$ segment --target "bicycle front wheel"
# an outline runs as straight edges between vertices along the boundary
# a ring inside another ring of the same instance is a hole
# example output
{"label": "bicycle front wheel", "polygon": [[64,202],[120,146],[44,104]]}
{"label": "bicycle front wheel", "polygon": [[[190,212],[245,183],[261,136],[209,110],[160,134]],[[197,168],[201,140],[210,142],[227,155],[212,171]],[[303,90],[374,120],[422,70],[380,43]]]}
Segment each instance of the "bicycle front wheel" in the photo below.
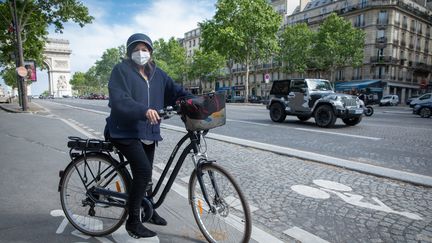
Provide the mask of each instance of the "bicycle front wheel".
{"label": "bicycle front wheel", "polygon": [[[202,165],[202,172],[203,188],[201,188],[197,175],[196,169],[192,172],[189,183],[189,200],[195,220],[198,225],[200,230],[208,242],[248,242],[250,238],[252,225],[250,211],[248,204],[240,188],[234,179],[232,175],[219,165],[213,163]],[[205,200],[203,194],[203,190],[208,194],[209,205]]]}
{"label": "bicycle front wheel", "polygon": [[112,174],[97,185],[98,181],[115,168],[116,162],[112,161],[109,157],[101,155],[88,155],[86,158],[80,157],[71,162],[65,170],[60,185],[60,190],[61,204],[66,217],[73,226],[80,231],[86,234],[94,236],[101,236],[109,234],[113,232],[119,228],[125,220],[127,215],[126,208],[120,207],[109,206],[108,203],[126,203],[115,198],[94,194],[87,190],[95,186],[122,193],[126,193],[128,189],[127,187],[130,176],[123,170],[115,170]]}

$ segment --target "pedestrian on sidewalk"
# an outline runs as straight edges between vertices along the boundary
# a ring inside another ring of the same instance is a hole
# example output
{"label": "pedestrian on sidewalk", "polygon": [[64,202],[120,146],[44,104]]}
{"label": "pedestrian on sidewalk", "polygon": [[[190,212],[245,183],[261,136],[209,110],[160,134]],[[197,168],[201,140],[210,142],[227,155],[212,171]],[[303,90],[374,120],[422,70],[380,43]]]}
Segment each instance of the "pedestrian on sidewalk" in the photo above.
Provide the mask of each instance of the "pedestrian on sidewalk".
{"label": "pedestrian on sidewalk", "polygon": [[[162,70],[156,66],[152,58],[153,48],[152,41],[146,34],[136,33],[129,37],[126,44],[126,58],[114,67],[108,84],[110,115],[106,120],[105,135],[124,156],[129,161],[133,177],[132,188],[129,193],[128,204],[128,219],[126,223],[126,229],[133,238],[143,238],[156,236],[156,233],[144,227],[141,221],[140,209],[143,197],[152,193],[152,172],[155,147],[162,138],[160,134],[160,118],[157,111],[168,105],[174,105],[177,99],[188,94],[183,88],[178,85]],[[167,225],[166,221],[155,210],[150,222],[159,225]]]}

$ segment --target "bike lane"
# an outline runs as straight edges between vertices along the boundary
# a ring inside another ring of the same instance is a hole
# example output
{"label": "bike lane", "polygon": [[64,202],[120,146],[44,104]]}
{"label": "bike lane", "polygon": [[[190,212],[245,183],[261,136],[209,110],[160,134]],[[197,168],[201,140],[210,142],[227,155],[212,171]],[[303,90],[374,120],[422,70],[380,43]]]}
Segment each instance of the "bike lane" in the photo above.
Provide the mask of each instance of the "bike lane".
{"label": "bike lane", "polygon": [[[110,235],[99,237],[92,237],[85,235],[73,228],[64,215],[61,205],[58,191],[59,171],[65,168],[70,160],[67,145],[67,136],[96,137],[91,131],[87,131],[65,119],[49,113],[38,115],[27,113],[7,113],[0,110],[0,144],[1,160],[0,181],[2,186],[0,190],[0,198],[2,202],[0,208],[0,242],[186,242],[206,242],[194,221],[191,209],[186,199],[187,188],[176,182],[158,211],[168,222],[168,226],[158,226],[145,223],[147,227],[157,232],[159,236],[148,239],[134,239],[129,236],[123,226]],[[257,234],[258,228],[255,233],[255,238],[262,242],[262,240],[278,240],[262,231],[263,236]],[[156,167],[154,173],[156,180],[162,172]]]}

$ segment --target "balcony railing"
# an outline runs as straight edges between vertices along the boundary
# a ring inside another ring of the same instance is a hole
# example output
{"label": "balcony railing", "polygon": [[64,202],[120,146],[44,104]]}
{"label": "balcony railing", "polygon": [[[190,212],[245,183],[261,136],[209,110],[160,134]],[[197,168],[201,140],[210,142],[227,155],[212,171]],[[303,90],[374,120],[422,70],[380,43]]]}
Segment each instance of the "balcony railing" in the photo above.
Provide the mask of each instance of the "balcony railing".
{"label": "balcony railing", "polygon": [[414,62],[413,64],[413,68],[420,71],[427,71],[425,72],[431,73],[432,71],[432,65],[429,65],[425,63],[419,62]]}
{"label": "balcony railing", "polygon": [[[400,1],[392,0],[375,0],[373,1],[369,1],[365,3],[360,3],[348,6],[345,6],[335,11],[338,14],[342,14],[368,8],[379,7],[392,6],[396,6],[409,11],[415,15],[426,19],[430,21],[432,21],[432,17],[429,13],[428,9],[420,5],[414,5],[410,3],[405,3],[405,1],[399,0]],[[403,22],[403,28],[407,28],[407,24]]]}
{"label": "balcony railing", "polygon": [[377,26],[378,29],[382,29],[386,28],[388,24],[388,20],[387,18],[381,19],[378,18],[376,22]]}
{"label": "balcony railing", "polygon": [[398,61],[399,60],[391,56],[371,56],[370,58],[370,62],[373,64],[396,64]]}
{"label": "balcony railing", "polygon": [[376,43],[386,43],[387,41],[387,37],[380,37],[376,38]]}

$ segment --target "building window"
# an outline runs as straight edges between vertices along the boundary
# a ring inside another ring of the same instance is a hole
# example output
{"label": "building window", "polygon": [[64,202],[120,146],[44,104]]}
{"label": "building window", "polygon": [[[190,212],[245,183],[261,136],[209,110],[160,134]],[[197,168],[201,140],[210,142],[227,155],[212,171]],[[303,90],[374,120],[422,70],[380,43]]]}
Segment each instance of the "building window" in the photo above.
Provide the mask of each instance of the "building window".
{"label": "building window", "polygon": [[380,11],[379,13],[378,20],[378,24],[387,24],[387,11]]}
{"label": "building window", "polygon": [[377,51],[377,56],[379,57],[383,57],[384,55],[384,48],[379,48]]}
{"label": "building window", "polygon": [[367,6],[367,4],[368,0],[362,0],[361,3],[361,8],[363,8]]}
{"label": "building window", "polygon": [[193,46],[197,45],[196,44],[195,38],[193,41]]}
{"label": "building window", "polygon": [[407,16],[403,16],[403,21],[402,22],[403,28],[407,28]]}
{"label": "building window", "polygon": [[354,79],[361,79],[361,68],[354,68]]}
{"label": "building window", "polygon": [[340,81],[345,79],[344,76],[344,69],[339,69],[338,71],[337,69],[336,76],[336,80]]}
{"label": "building window", "polygon": [[365,26],[365,23],[364,14],[361,14],[357,16],[356,19],[355,23],[355,27],[361,27]]}
{"label": "building window", "polygon": [[400,16],[399,12],[395,12],[394,23],[398,25],[400,22]]}

